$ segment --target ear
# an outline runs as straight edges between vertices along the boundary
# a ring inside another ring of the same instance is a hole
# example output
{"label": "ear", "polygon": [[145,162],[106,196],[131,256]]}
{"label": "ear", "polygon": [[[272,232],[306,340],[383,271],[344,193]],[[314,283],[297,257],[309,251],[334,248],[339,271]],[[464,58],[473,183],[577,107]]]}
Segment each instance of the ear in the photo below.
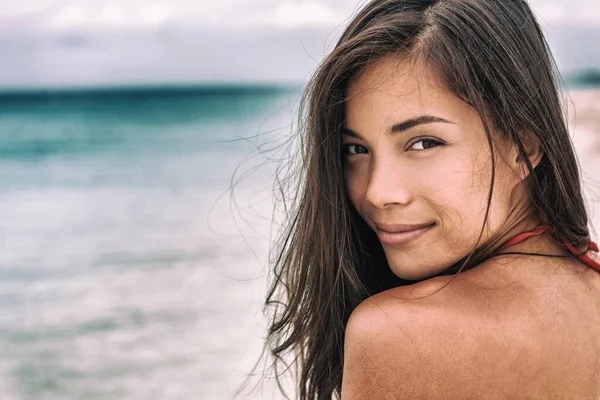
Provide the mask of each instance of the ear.
{"label": "ear", "polygon": [[[543,154],[539,141],[533,133],[529,132],[525,132],[519,136],[523,145],[528,159],[531,164],[532,168],[536,168],[541,161]],[[514,169],[520,174],[521,179],[525,179],[529,174],[526,160],[519,152],[517,144],[513,142],[513,151],[511,155]]]}

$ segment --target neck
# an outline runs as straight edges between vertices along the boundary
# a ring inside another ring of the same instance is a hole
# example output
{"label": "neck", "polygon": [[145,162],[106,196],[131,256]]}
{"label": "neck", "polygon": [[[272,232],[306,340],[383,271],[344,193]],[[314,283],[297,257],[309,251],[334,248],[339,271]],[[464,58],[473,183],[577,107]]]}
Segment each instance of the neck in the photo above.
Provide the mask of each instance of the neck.
{"label": "neck", "polygon": [[[512,207],[504,222],[490,239],[487,247],[492,253],[496,253],[500,249],[503,244],[507,242],[520,233],[532,231],[537,227],[544,224],[540,216],[537,215],[531,206],[530,201],[530,195],[526,179],[515,186],[511,195],[510,202]],[[535,252],[542,249],[545,251],[549,250],[550,242],[553,242],[552,238],[546,233],[545,234],[531,238],[523,243],[516,244],[510,247],[507,251],[514,252],[520,251],[527,252]],[[541,248],[535,247],[543,242],[546,243]],[[529,250],[522,250],[526,248]]]}

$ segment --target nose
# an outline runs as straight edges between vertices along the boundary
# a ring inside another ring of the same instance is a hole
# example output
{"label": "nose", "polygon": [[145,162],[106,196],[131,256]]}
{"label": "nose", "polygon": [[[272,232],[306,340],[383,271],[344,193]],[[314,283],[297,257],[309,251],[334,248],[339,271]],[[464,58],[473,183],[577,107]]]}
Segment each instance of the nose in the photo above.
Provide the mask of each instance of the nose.
{"label": "nose", "polygon": [[394,163],[378,163],[373,167],[365,194],[366,199],[374,208],[385,208],[394,205],[406,205],[411,202],[412,197],[410,188],[413,182],[410,176],[402,173],[402,169]]}

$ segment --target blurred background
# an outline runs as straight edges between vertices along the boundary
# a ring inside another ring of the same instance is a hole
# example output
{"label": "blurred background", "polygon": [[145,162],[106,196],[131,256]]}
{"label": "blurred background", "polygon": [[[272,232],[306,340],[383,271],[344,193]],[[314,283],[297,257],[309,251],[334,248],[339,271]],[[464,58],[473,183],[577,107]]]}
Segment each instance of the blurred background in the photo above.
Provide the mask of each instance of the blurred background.
{"label": "blurred background", "polygon": [[[292,130],[300,93],[312,71],[338,38],[349,18],[363,4],[354,0],[173,0],[158,2],[143,0],[100,1],[96,0],[1,0],[0,27],[0,400],[58,399],[231,399],[260,354],[265,326],[261,311],[264,294],[273,207],[272,188],[279,147]],[[542,23],[567,86],[573,136],[584,172],[584,181],[593,219],[597,223],[600,161],[600,3],[595,0],[538,0],[531,2]],[[268,379],[262,388],[238,398],[281,399]]]}

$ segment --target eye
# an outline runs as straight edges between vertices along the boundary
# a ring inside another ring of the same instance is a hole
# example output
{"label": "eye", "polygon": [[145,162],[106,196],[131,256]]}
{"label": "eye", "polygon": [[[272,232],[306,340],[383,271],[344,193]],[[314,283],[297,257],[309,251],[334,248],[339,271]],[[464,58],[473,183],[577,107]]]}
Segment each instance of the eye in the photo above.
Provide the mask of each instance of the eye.
{"label": "eye", "polygon": [[443,143],[437,140],[429,138],[425,138],[417,141],[413,143],[410,147],[410,149],[415,150],[426,150],[443,144]]}
{"label": "eye", "polygon": [[344,153],[348,155],[366,154],[368,151],[366,147],[358,144],[348,144],[344,145]]}

